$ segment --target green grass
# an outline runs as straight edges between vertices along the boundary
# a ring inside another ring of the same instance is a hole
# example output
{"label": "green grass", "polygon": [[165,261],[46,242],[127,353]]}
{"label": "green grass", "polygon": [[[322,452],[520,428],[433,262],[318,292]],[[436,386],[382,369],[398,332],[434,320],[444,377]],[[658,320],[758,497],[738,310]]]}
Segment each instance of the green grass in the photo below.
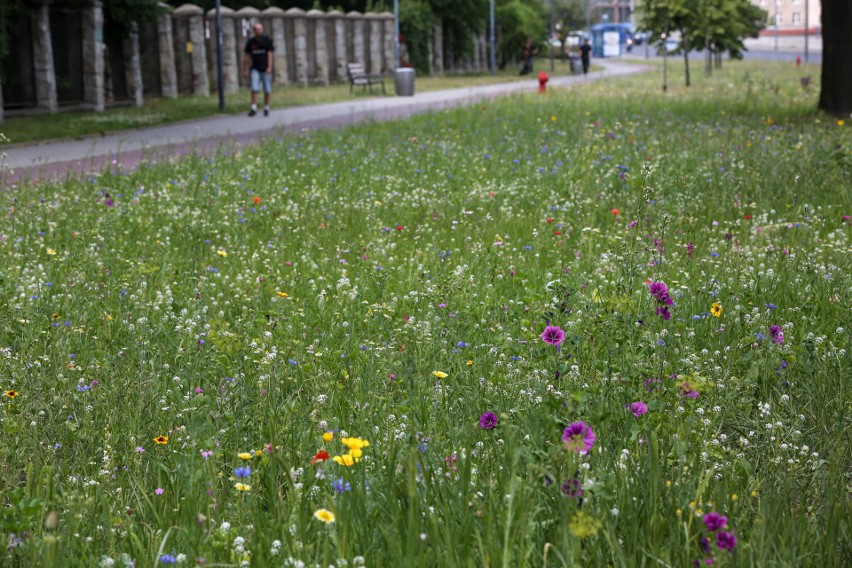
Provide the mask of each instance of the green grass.
{"label": "green grass", "polygon": [[[660,94],[655,73],[539,96],[518,96],[402,121],[288,135],[259,147],[112,174],[6,189],[0,246],[0,385],[2,434],[0,527],[9,546],[0,553],[2,566],[165,565],[173,554],[188,565],[315,566],[685,566],[711,558],[721,566],[843,566],[850,553],[850,335],[852,163],[850,128],[813,113],[817,86],[805,93],[792,66],[739,63],[691,87]],[[593,428],[597,439],[588,455],[564,449],[563,430],[578,420]],[[321,451],[346,456],[343,435],[370,441],[352,466],[310,461]],[[661,318],[647,282],[668,284],[670,320]],[[548,323],[565,330],[559,350],[538,338]],[[724,528],[710,534],[701,520],[711,511],[728,517]],[[733,552],[718,548],[717,532],[736,535]],[[334,512],[336,522],[326,525],[313,516],[320,508]],[[624,406],[641,400],[649,411],[635,418]],[[485,412],[498,416],[496,429],[479,427]]]}
{"label": "green grass", "polygon": [[[108,109],[100,113],[81,111],[8,118],[0,125],[0,130],[5,136],[5,140],[0,137],[0,145],[29,143],[61,139],[76,139],[132,129],[141,128],[220,115],[215,86],[211,97],[180,97],[176,99],[153,98],[146,100],[144,107],[125,107]],[[372,93],[359,88],[350,96],[349,85],[345,83],[321,87],[275,87],[270,104],[275,109],[360,99],[381,96],[381,86],[374,86]],[[481,74],[417,77],[415,91],[420,92],[485,85],[500,82],[528,81],[537,85],[535,76],[518,77],[516,67],[499,70],[495,76]],[[249,107],[249,91],[226,95],[226,114],[245,113]],[[557,60],[554,76],[570,74],[570,67]],[[393,96],[394,90],[393,76],[385,79],[387,96]],[[550,72],[549,61],[539,60],[537,68]]]}

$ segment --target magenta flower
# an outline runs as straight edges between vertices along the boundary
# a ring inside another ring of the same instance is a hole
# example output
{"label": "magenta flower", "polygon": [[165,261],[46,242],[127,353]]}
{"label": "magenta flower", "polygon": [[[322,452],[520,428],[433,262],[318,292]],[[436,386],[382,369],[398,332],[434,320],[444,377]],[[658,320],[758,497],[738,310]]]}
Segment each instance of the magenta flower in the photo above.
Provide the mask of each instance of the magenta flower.
{"label": "magenta flower", "polygon": [[581,421],[575,422],[566,427],[563,433],[562,440],[564,449],[578,453],[590,451],[596,439],[596,436],[591,427]]}
{"label": "magenta flower", "polygon": [[784,340],[784,333],[781,327],[776,325],[771,325],[769,329],[770,336],[773,342],[774,342],[779,346],[783,344]]}
{"label": "magenta flower", "polygon": [[720,515],[715,512],[710,512],[703,516],[702,521],[705,525],[708,531],[714,532],[722,528],[726,525],[727,521],[727,517]]}
{"label": "magenta flower", "polygon": [[162,488],[156,488],[153,492],[157,495],[161,495],[164,493],[164,489]]}
{"label": "magenta flower", "polygon": [[726,531],[722,531],[717,534],[717,544],[720,549],[727,550],[733,550],[736,545],[736,538],[734,534]]}
{"label": "magenta flower", "polygon": [[480,417],[479,421],[481,428],[488,430],[495,428],[497,426],[498,420],[497,416],[493,413],[489,411],[482,414]]}
{"label": "magenta flower", "polygon": [[633,413],[636,418],[648,412],[648,408],[646,404],[640,401],[636,401],[625,406]]}
{"label": "magenta flower", "polygon": [[569,498],[580,498],[582,495],[582,485],[580,481],[576,478],[566,480],[561,486],[561,491]]}
{"label": "magenta flower", "polygon": [[558,326],[547,326],[544,331],[541,335],[541,339],[545,342],[551,345],[558,346],[564,341],[565,337],[564,331]]}
{"label": "magenta flower", "polygon": [[663,281],[651,282],[649,289],[651,296],[655,298],[658,302],[665,302],[665,299],[668,298],[668,289],[666,284]]}
{"label": "magenta flower", "polygon": [[658,315],[663,319],[667,321],[670,319],[671,315],[669,311],[667,306],[661,306],[657,308],[656,313]]}

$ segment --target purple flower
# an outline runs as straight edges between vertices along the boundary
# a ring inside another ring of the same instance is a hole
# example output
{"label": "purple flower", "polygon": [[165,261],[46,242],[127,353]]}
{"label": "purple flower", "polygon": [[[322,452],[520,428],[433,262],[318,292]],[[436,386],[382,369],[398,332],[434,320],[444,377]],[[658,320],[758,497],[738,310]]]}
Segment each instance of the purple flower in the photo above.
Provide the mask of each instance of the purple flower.
{"label": "purple flower", "polygon": [[161,495],[164,493],[164,489],[162,488],[156,488],[153,492],[157,495]]}
{"label": "purple flower", "polygon": [[642,415],[648,412],[648,407],[644,402],[638,401],[625,405],[633,414],[637,418]]}
{"label": "purple flower", "polygon": [[337,492],[341,494],[347,491],[351,491],[351,483],[346,481],[342,477],[332,482],[333,489]]}
{"label": "purple flower", "polygon": [[668,312],[668,307],[664,305],[657,308],[656,313],[658,315],[663,319],[668,321],[670,319],[671,315],[669,311]]}
{"label": "purple flower", "polygon": [[776,325],[771,325],[769,328],[770,338],[771,336],[772,341],[779,345],[779,346],[783,344],[784,339],[784,335],[783,331],[781,327]]}
{"label": "purple flower", "polygon": [[177,560],[175,556],[172,554],[167,554],[160,556],[159,561],[163,564],[176,564]]}
{"label": "purple flower", "polygon": [[145,452],[145,448],[141,446],[137,447],[135,449],[136,454],[137,453],[141,453]]}
{"label": "purple flower", "polygon": [[734,534],[726,531],[722,531],[717,534],[717,544],[720,549],[727,550],[733,550],[736,545],[736,538]]}
{"label": "purple flower", "polygon": [[580,498],[582,495],[582,485],[580,481],[576,478],[566,480],[561,486],[561,491],[569,498]]}
{"label": "purple flower", "polygon": [[235,477],[240,478],[246,478],[250,477],[251,473],[250,467],[238,467],[234,469],[234,473]]}
{"label": "purple flower", "polygon": [[566,427],[563,433],[562,440],[564,449],[579,453],[590,451],[596,439],[596,436],[591,427],[581,421],[575,422]]}
{"label": "purple flower", "polygon": [[710,551],[710,542],[708,538],[704,537],[702,537],[699,542],[701,548],[704,553],[709,553]]}
{"label": "purple flower", "polygon": [[558,326],[547,326],[544,331],[541,335],[542,340],[547,343],[551,345],[558,346],[564,341],[565,337],[564,331]]}
{"label": "purple flower", "polygon": [[649,289],[650,293],[657,301],[664,302],[667,297],[668,299],[668,289],[666,284],[663,281],[651,282]]}
{"label": "purple flower", "polygon": [[708,531],[714,532],[722,528],[726,525],[727,521],[727,517],[720,515],[715,512],[710,512],[703,516],[702,521],[705,525]]}
{"label": "purple flower", "polygon": [[479,419],[479,423],[482,428],[488,430],[495,428],[498,422],[497,416],[489,411],[482,414]]}

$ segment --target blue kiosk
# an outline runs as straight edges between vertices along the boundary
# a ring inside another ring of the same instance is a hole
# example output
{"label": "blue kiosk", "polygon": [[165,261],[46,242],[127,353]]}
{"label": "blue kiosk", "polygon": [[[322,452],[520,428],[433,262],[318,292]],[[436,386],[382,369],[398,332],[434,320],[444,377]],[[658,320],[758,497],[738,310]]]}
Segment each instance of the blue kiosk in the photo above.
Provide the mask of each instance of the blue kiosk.
{"label": "blue kiosk", "polygon": [[607,23],[603,24],[597,24],[590,27],[592,38],[593,57],[619,57],[623,52],[628,39],[632,39],[633,35],[633,25],[629,23],[610,24]]}

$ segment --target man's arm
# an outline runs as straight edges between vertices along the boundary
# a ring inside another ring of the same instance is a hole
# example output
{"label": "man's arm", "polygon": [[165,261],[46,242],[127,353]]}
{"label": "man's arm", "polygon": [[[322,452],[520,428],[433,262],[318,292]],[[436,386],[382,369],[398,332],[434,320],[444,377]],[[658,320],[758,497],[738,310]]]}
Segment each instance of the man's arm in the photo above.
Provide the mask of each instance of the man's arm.
{"label": "man's arm", "polygon": [[250,57],[248,53],[244,53],[243,64],[243,75],[244,77],[248,77],[250,65]]}
{"label": "man's arm", "polygon": [[272,71],[273,59],[273,51],[270,49],[267,53],[267,59],[268,63],[266,71],[267,73],[271,73]]}

